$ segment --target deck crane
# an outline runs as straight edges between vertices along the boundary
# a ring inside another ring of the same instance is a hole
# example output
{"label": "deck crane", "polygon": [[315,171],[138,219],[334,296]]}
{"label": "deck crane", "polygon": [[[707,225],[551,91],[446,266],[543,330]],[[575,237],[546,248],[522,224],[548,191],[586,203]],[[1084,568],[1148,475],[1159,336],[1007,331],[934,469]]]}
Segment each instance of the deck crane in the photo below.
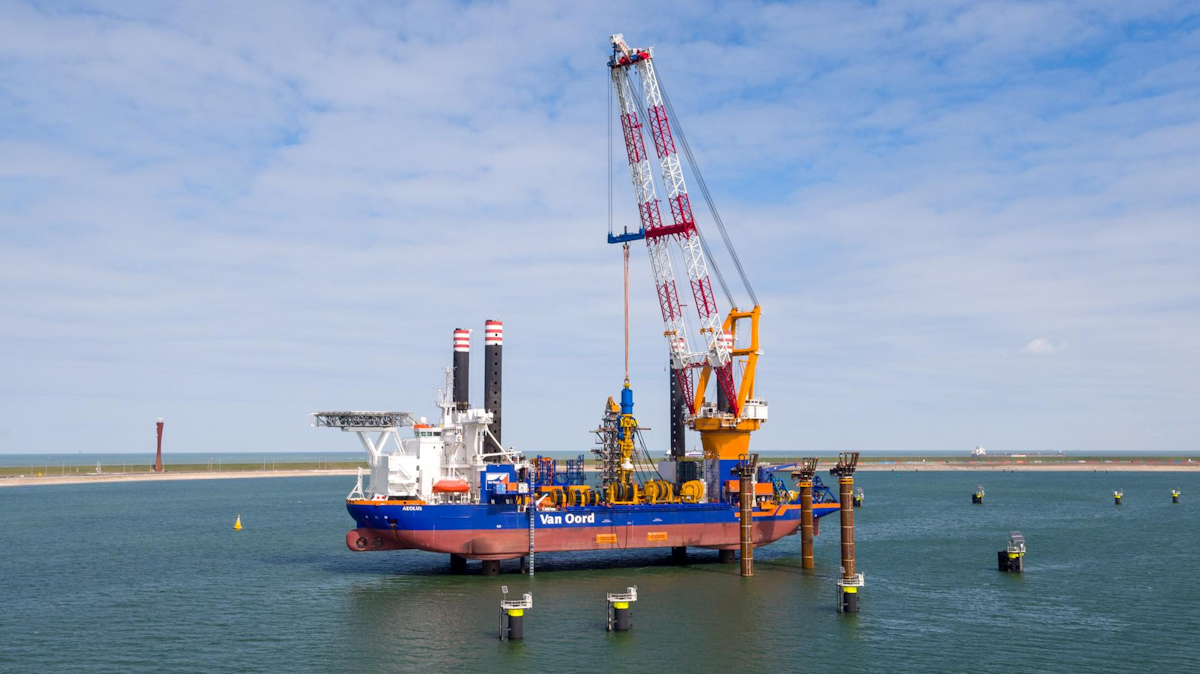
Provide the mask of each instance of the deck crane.
{"label": "deck crane", "polygon": [[[754,384],[757,361],[760,354],[758,325],[761,309],[736,256],[677,121],[673,133],[671,118],[675,115],[657,77],[652,49],[629,47],[620,33],[610,36],[613,49],[609,65],[628,162],[640,218],[640,229],[609,235],[609,243],[622,243],[628,251],[629,240],[645,239],[670,352],[671,368],[687,408],[687,425],[699,432],[705,456],[708,494],[713,499],[726,499],[736,488],[729,475],[741,456],[748,454],[750,435],[767,420],[767,403],[755,397]],[[682,147],[753,304],[751,310],[740,310],[729,296],[731,310],[722,320],[708,271],[712,265],[726,293],[730,295],[695,222],[678,149]],[[697,335],[689,334],[682,308],[672,260],[672,251],[682,259],[698,318],[699,348],[692,347]],[[663,223],[653,173],[643,137],[644,120],[648,122],[671,215],[671,224]],[[749,337],[738,347],[738,322],[749,321]],[[715,373],[717,401],[706,401],[706,390]],[[635,70],[640,87],[634,85]]]}

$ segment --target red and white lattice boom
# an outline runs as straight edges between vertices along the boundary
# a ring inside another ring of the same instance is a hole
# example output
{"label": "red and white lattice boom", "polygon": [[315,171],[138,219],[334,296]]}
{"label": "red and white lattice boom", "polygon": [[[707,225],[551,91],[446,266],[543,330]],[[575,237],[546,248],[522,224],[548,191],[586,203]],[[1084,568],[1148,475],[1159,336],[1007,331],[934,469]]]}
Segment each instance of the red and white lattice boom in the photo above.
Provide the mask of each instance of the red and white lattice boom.
{"label": "red and white lattice boom", "polygon": [[[671,367],[675,371],[690,412],[696,414],[692,369],[709,364],[717,376],[717,382],[735,416],[739,414],[732,364],[732,344],[722,338],[721,320],[708,272],[706,260],[691,208],[682,168],[653,63],[651,49],[628,48],[621,34],[611,36],[614,52],[610,65],[630,170],[648,250],[672,359]],[[684,263],[700,323],[699,329],[704,351],[692,351],[684,323],[670,255],[670,244],[676,242]],[[649,159],[645,147],[631,75],[631,70],[636,70],[641,87],[644,104],[672,217],[672,225],[663,225]]]}

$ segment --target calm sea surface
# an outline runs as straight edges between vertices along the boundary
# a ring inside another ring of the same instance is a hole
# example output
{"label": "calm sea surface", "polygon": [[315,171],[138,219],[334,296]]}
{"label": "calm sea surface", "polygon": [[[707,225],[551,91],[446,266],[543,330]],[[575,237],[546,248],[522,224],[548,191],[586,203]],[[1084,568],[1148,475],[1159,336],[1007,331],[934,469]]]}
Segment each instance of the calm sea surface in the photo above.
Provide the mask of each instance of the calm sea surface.
{"label": "calm sea surface", "polygon": [[[1200,588],[1194,570],[1200,563],[1200,474],[1006,474],[865,472],[857,477],[868,498],[857,512],[859,565],[867,580],[860,615],[839,617],[834,606],[839,540],[831,519],[817,540],[817,573],[801,571],[798,535],[756,551],[756,577],[740,579],[737,565],[717,565],[715,552],[696,551],[691,565],[671,566],[667,550],[629,554],[539,555],[534,580],[509,572],[497,578],[448,575],[447,557],[414,551],[354,555],[343,546],[349,521],[341,502],[352,480],[332,477],[223,480],[0,488],[0,670],[150,672],[247,671],[536,671],[880,671],[975,672],[1200,671]],[[500,586],[535,595],[524,642],[502,643],[495,639]],[[632,633],[605,633],[605,592],[639,586]],[[1024,576],[1000,575],[994,565],[1010,529],[1022,530],[1029,546]],[[969,495],[980,482],[987,488],[987,505],[971,506]],[[1183,504],[1170,505],[1169,489],[1183,489]],[[1125,490],[1125,505],[1112,505],[1114,488]],[[245,530],[230,528],[240,513]]]}

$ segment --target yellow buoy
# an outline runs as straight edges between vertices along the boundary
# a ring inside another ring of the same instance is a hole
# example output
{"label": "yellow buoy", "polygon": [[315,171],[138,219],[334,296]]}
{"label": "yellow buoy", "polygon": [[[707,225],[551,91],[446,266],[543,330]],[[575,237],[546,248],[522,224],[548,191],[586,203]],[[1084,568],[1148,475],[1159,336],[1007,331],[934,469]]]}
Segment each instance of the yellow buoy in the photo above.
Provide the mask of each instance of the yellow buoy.
{"label": "yellow buoy", "polygon": [[243,528],[240,519],[240,514],[239,514],[236,519],[234,526],[234,530],[240,530]]}

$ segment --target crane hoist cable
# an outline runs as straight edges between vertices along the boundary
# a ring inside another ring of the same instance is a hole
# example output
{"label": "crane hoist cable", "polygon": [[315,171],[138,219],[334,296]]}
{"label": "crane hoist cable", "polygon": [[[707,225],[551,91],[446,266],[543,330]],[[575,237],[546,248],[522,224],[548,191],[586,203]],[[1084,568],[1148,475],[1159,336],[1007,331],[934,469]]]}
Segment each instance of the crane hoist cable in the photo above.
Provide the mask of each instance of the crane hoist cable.
{"label": "crane hoist cable", "polygon": [[630,327],[629,308],[630,304],[629,297],[629,275],[630,247],[628,241],[622,245],[623,253],[624,298],[624,380],[627,385],[629,381],[629,366],[630,354],[629,337]]}
{"label": "crane hoist cable", "polygon": [[[629,316],[629,272],[630,250],[629,242],[627,241],[622,244],[623,254],[624,308],[624,382],[629,383],[629,363],[630,359],[629,336],[630,329]],[[605,83],[608,99],[607,116],[608,122],[608,232],[611,238],[613,231],[613,124],[612,103],[613,89]]]}
{"label": "crane hoist cable", "polygon": [[614,194],[613,177],[614,173],[613,158],[613,90],[607,81],[605,87],[608,94],[608,98],[607,111],[606,115],[608,120],[608,232],[610,236],[613,234],[613,227],[614,219],[613,208]]}

